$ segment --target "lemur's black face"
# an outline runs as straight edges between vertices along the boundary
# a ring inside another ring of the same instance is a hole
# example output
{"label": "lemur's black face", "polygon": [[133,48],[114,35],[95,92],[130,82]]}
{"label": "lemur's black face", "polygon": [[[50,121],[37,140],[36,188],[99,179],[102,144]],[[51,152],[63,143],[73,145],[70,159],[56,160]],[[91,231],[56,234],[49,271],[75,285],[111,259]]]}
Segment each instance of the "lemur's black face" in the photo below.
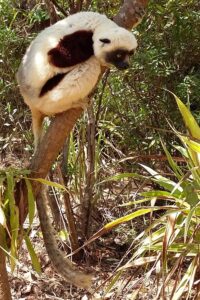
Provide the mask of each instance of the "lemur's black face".
{"label": "lemur's black face", "polygon": [[117,49],[111,52],[106,53],[105,57],[105,61],[110,64],[114,65],[117,69],[121,70],[125,70],[126,69],[130,66],[129,61],[130,57],[134,52],[134,50],[129,51],[125,49]]}

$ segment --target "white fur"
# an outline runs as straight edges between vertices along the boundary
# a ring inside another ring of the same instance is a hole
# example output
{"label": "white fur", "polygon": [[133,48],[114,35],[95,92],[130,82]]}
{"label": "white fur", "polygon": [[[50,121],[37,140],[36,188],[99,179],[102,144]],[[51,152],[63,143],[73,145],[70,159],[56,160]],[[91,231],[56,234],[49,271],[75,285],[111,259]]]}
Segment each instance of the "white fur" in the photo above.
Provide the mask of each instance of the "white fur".
{"label": "white fur", "polygon": [[[83,100],[87,97],[95,86],[98,80],[101,70],[100,65],[94,55],[85,62],[76,66],[69,74],[65,75],[63,79],[57,86],[47,93],[42,97],[33,100],[35,107],[46,115],[51,115],[65,111],[71,108],[81,107],[85,109],[85,103]],[[83,101],[83,105],[81,102]]]}
{"label": "white fur", "polygon": [[[137,48],[137,42],[133,34],[126,30],[118,26],[104,15],[92,12],[81,12],[68,17],[45,29],[34,39],[23,58],[17,74],[17,78],[21,93],[25,101],[32,111],[34,136],[36,141],[41,133],[41,124],[42,120],[41,115],[50,115],[65,111],[71,108],[85,106],[85,98],[88,96],[95,86],[101,73],[101,65],[106,65],[104,58],[105,52],[109,52],[121,47],[130,50]],[[67,68],[59,68],[50,64],[48,60],[48,51],[56,46],[63,37],[80,30],[88,30],[93,31],[93,41],[94,55],[84,62]],[[61,81],[56,87],[49,91],[44,96],[39,97],[41,89],[48,80],[59,73],[65,73],[70,71]],[[111,44],[102,44],[99,39],[106,38],[111,40]]]}

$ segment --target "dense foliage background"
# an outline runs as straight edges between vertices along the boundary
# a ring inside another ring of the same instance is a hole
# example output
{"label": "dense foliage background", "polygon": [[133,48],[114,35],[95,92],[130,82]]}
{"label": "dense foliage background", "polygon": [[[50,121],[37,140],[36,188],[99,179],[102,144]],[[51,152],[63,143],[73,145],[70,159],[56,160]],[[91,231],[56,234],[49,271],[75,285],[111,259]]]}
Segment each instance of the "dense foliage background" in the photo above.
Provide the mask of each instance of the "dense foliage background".
{"label": "dense foliage background", "polygon": [[[102,97],[102,103],[100,117],[100,125],[117,148],[126,154],[133,153],[152,153],[159,149],[159,135],[163,136],[165,140],[172,141],[168,132],[161,131],[157,129],[168,129],[166,118],[173,124],[180,126],[181,122],[173,99],[165,89],[175,92],[188,105],[192,104],[194,111],[198,118],[199,105],[200,79],[199,67],[200,55],[200,38],[199,31],[200,17],[198,1],[168,1],[151,1],[147,13],[143,22],[135,30],[140,46],[132,59],[132,67],[124,73],[113,69],[109,75],[108,82]],[[49,23],[47,9],[42,1],[16,1],[0,0],[0,35],[1,39],[0,50],[0,71],[1,75],[0,82],[0,109],[1,117],[0,126],[2,134],[1,141],[1,148],[11,147],[18,151],[17,140],[26,145],[25,149],[29,149],[32,139],[30,132],[30,112],[23,103],[16,84],[15,75],[18,66],[27,46],[38,31],[45,27]],[[92,1],[89,10],[97,10],[112,16],[118,10],[121,1]],[[102,91],[100,84],[96,96],[95,106],[98,106],[98,98]],[[61,1],[59,3],[67,13],[71,9]],[[60,18],[64,16],[59,12]]]}

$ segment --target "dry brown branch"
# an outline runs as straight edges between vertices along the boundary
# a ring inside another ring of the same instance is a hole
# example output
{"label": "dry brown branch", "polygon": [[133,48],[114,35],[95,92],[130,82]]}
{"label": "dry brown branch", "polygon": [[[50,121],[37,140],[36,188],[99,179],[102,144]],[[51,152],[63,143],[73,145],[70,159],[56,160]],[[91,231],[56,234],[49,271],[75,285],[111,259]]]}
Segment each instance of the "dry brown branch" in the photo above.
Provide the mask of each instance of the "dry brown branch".
{"label": "dry brown branch", "polygon": [[45,2],[48,12],[50,19],[50,23],[51,25],[57,22],[58,21],[58,17],[54,6],[52,2],[49,0],[45,0]]}

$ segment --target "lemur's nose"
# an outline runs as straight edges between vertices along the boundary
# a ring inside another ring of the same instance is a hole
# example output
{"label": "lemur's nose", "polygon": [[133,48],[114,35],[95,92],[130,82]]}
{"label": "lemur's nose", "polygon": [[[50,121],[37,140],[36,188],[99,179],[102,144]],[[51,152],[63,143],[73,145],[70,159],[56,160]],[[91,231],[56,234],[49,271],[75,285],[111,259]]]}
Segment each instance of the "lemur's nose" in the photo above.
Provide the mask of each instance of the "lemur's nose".
{"label": "lemur's nose", "polygon": [[120,70],[124,70],[128,68],[130,66],[128,62],[124,61],[125,62],[119,62],[116,67]]}

